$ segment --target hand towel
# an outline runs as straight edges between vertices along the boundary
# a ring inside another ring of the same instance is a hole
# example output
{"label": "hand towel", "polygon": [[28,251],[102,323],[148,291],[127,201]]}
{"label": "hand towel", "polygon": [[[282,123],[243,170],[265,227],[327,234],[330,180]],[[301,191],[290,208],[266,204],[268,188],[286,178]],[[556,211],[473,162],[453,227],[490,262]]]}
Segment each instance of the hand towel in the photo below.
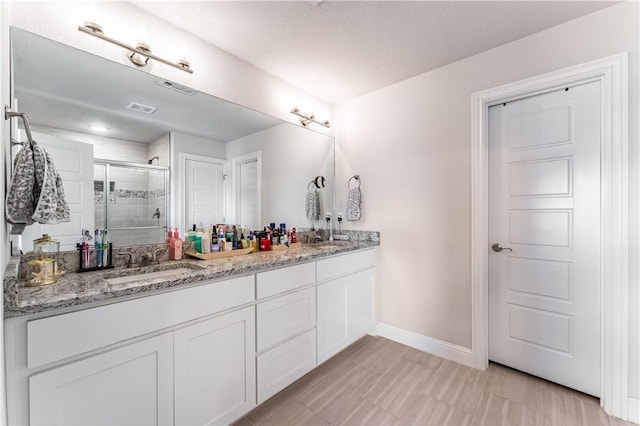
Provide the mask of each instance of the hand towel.
{"label": "hand towel", "polygon": [[34,144],[34,159],[36,174],[36,185],[39,190],[38,194],[34,190],[34,199],[37,195],[37,203],[35,207],[32,219],[39,223],[46,224],[55,224],[70,221],[70,211],[65,199],[63,181],[57,170],[49,153],[44,150],[41,146]]}
{"label": "hand towel", "polygon": [[359,187],[349,189],[347,197],[346,210],[346,219],[349,221],[355,221],[360,220],[361,214],[361,192]]}
{"label": "hand towel", "polygon": [[306,213],[306,217],[310,220],[315,221],[320,220],[320,201],[319,194],[317,190],[308,191],[305,202]]}
{"label": "hand towel", "polygon": [[5,203],[6,220],[13,225],[11,230],[11,234],[21,234],[26,226],[34,223],[53,224],[70,221],[70,212],[64,196],[63,182],[54,165],[51,156],[35,142],[31,144],[25,143],[22,149],[16,155],[12,177]]}

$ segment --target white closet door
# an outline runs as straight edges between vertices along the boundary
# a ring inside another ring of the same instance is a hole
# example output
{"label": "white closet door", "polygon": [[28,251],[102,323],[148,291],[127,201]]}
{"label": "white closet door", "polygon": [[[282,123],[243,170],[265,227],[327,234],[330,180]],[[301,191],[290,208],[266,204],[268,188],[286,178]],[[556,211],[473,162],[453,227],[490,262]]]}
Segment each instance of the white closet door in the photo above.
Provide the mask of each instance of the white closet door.
{"label": "white closet door", "polygon": [[489,358],[493,360],[595,396],[600,394],[600,140],[601,135],[600,84],[595,82],[492,107],[489,118],[489,201],[490,207],[489,242],[506,248],[489,248]]}
{"label": "white closet door", "polygon": [[201,223],[206,227],[212,224],[220,223],[224,222],[224,166],[220,163],[225,160],[210,159],[211,161],[191,159],[185,159],[185,216],[183,228],[190,228],[193,224],[197,225]]}
{"label": "white closet door", "polygon": [[259,215],[259,209],[258,174],[258,162],[256,160],[240,164],[240,196],[239,211],[240,222],[243,227],[258,228],[260,224]]}

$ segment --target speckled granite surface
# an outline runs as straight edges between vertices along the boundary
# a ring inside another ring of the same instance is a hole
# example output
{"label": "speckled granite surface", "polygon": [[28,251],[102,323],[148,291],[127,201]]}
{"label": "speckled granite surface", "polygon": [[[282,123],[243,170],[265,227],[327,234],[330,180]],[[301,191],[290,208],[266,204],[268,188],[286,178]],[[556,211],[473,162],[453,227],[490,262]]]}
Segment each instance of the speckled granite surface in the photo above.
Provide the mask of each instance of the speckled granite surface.
{"label": "speckled granite surface", "polygon": [[375,247],[379,245],[379,234],[374,241],[344,241],[324,242],[317,244],[305,244],[296,249],[255,253],[243,256],[210,260],[200,260],[189,258],[173,262],[162,262],[160,268],[180,267],[184,271],[161,277],[121,284],[110,284],[106,279],[160,270],[157,266],[126,269],[120,266],[115,269],[82,273],[68,272],[58,280],[57,284],[41,287],[25,287],[20,284],[20,257],[12,258],[6,268],[4,279],[4,317],[8,318],[66,307],[77,306],[88,303],[115,299],[119,297],[149,293],[159,290],[193,285],[202,281],[245,275],[280,267],[289,266],[339,254]]}

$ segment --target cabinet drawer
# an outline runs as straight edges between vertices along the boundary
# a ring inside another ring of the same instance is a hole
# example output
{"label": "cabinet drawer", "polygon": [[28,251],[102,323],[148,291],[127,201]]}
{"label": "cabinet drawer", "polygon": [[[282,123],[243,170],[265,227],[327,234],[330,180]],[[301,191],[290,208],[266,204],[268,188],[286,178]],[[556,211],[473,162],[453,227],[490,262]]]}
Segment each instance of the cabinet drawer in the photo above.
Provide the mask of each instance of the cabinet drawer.
{"label": "cabinet drawer", "polygon": [[257,304],[257,353],[303,331],[315,326],[316,318],[316,299],[315,288],[308,288],[261,303]]}
{"label": "cabinet drawer", "polygon": [[315,283],[315,261],[298,265],[270,271],[257,274],[256,283],[257,281],[257,300],[261,299],[292,290],[296,288]]}
{"label": "cabinet drawer", "polygon": [[316,332],[315,328],[303,334],[258,356],[257,359],[257,371],[258,405],[270,397],[295,381],[311,370],[316,367]]}
{"label": "cabinet drawer", "polygon": [[31,321],[27,322],[27,368],[32,368],[113,344],[124,340],[156,331],[254,301],[254,280],[253,275],[207,284],[122,302]]}
{"label": "cabinet drawer", "polygon": [[376,266],[377,254],[377,248],[363,251],[324,259],[317,261],[317,280],[322,281],[347,274],[371,267]]}

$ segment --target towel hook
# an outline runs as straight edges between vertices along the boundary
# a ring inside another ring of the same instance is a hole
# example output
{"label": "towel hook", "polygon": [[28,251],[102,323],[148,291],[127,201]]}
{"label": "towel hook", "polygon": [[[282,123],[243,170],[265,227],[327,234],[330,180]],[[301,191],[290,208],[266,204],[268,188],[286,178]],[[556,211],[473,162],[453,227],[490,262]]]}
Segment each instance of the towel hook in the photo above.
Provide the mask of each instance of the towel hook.
{"label": "towel hook", "polygon": [[[28,142],[33,146],[33,141],[27,115],[26,113],[21,113],[10,110],[12,109],[7,105],[5,105],[5,120],[9,120],[14,117],[18,117],[22,118],[24,127],[27,137]],[[16,141],[12,139],[12,145],[19,144],[23,144],[23,143]]]}
{"label": "towel hook", "polygon": [[351,182],[352,180],[356,180],[357,182],[357,187],[355,188],[360,188],[361,182],[360,177],[358,174],[354,174],[348,181],[348,188],[351,189]]}

